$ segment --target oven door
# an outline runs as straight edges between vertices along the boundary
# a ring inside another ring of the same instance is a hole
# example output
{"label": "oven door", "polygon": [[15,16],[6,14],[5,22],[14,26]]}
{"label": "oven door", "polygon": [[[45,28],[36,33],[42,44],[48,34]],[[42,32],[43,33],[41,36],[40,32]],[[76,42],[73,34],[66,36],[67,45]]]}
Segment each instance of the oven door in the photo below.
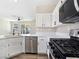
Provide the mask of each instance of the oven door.
{"label": "oven door", "polygon": [[63,54],[58,50],[60,49],[56,49],[58,48],[54,45],[53,44],[51,48],[50,46],[49,56],[50,58],[48,59],[66,59],[65,55],[64,57]]}

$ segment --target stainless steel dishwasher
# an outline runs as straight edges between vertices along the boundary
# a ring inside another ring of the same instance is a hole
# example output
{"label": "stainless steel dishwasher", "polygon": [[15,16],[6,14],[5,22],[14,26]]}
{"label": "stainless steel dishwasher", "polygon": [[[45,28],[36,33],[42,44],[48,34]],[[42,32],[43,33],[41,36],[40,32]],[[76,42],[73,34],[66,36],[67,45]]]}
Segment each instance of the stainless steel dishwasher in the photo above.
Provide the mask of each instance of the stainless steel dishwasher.
{"label": "stainless steel dishwasher", "polygon": [[37,41],[38,37],[36,36],[26,36],[25,39],[25,52],[28,53],[37,53]]}

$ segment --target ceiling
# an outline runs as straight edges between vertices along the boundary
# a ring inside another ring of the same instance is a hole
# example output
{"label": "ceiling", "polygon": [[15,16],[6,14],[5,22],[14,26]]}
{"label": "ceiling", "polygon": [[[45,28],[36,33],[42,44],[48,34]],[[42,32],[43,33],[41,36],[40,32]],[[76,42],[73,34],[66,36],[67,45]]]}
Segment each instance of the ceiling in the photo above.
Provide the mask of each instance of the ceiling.
{"label": "ceiling", "polygon": [[35,0],[36,4],[36,7],[35,12],[42,13],[48,13],[53,11],[57,4],[59,0]]}
{"label": "ceiling", "polygon": [[20,16],[28,19],[32,19],[35,15],[37,13],[45,13],[52,12],[54,9],[59,0],[0,0],[0,14],[1,18],[3,16],[11,17],[16,16]]}

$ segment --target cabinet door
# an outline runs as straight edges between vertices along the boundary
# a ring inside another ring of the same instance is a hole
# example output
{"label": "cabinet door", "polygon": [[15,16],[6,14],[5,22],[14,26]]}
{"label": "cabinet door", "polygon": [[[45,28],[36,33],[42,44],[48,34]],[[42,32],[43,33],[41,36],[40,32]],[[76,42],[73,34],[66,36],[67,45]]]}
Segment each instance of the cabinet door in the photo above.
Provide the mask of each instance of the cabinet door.
{"label": "cabinet door", "polygon": [[15,46],[16,52],[16,54],[19,54],[23,52],[23,47],[22,43],[23,45],[22,38],[20,36],[19,38],[15,38],[16,42],[16,48]]}
{"label": "cabinet door", "polygon": [[38,53],[46,53],[47,49],[47,43],[46,38],[39,37],[38,40]]}
{"label": "cabinet door", "polygon": [[12,39],[8,39],[8,54],[10,57],[16,55],[20,53],[22,53],[22,40],[19,38],[10,38]]}
{"label": "cabinet door", "polygon": [[50,14],[44,14],[43,17],[43,21],[44,27],[51,27],[52,23],[52,15]]}
{"label": "cabinet door", "polygon": [[1,55],[0,53],[0,59],[6,58],[8,56],[7,52],[8,54],[7,49],[7,40],[3,40],[5,39],[1,40],[0,41],[0,51]]}
{"label": "cabinet door", "polygon": [[42,27],[43,25],[42,20],[42,16],[39,14],[37,14],[36,17],[36,27]]}
{"label": "cabinet door", "polygon": [[51,20],[52,17],[50,13],[39,13],[41,14],[37,14],[36,17],[36,26],[39,27],[51,27],[52,23],[51,21],[52,19]]}

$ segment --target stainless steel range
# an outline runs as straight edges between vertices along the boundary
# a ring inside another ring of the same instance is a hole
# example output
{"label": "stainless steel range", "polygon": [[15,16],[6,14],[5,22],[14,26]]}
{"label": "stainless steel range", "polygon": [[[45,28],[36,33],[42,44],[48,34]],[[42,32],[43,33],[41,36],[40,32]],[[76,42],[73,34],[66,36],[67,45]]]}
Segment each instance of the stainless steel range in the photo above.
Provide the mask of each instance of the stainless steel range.
{"label": "stainless steel range", "polygon": [[78,34],[79,36],[79,30],[71,30],[70,33],[70,38],[51,38],[49,43],[50,47],[50,52],[49,53],[50,59],[79,59],[79,39]]}

